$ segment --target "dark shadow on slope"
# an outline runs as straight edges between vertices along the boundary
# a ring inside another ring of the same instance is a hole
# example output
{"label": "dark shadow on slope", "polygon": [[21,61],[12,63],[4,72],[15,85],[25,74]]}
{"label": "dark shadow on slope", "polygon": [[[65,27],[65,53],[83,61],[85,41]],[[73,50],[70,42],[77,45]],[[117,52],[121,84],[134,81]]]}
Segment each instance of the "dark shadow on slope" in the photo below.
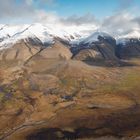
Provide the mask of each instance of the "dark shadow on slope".
{"label": "dark shadow on slope", "polygon": [[117,61],[113,60],[93,60],[95,59],[91,60],[90,58],[82,61],[89,65],[93,66],[108,67],[128,67],[139,66],[139,65],[129,61],[121,60]]}
{"label": "dark shadow on slope", "polygon": [[[95,131],[98,130],[103,129],[101,128],[92,129],[88,128],[79,128],[73,131],[68,131],[62,130],[58,128],[50,128],[46,129],[43,129],[38,132],[37,132],[34,134],[32,134],[26,137],[27,140],[73,140],[93,138],[99,138],[99,136],[95,134]],[[119,138],[118,139],[122,137],[117,136],[113,136],[112,134],[108,134],[111,136],[111,135],[115,138]]]}
{"label": "dark shadow on slope", "polygon": [[[108,115],[100,118],[102,123],[99,125],[93,128],[92,126],[89,126],[91,128],[85,127],[77,127],[76,129],[64,130],[66,129],[56,128],[44,128],[37,131],[32,132],[31,134],[26,137],[26,140],[74,140],[85,139],[98,138],[106,136],[112,136],[121,140],[121,138],[129,136],[127,134],[127,132],[133,133],[135,131],[136,133],[138,129],[139,131],[140,125],[140,119],[139,115],[140,115],[139,105],[135,105],[127,109],[112,113],[109,117]],[[90,125],[94,124],[94,121],[93,116],[88,116],[90,117],[84,118],[85,122],[84,123],[88,125],[90,121]],[[80,118],[79,119],[74,121],[76,127],[77,126],[81,126],[83,125]]]}

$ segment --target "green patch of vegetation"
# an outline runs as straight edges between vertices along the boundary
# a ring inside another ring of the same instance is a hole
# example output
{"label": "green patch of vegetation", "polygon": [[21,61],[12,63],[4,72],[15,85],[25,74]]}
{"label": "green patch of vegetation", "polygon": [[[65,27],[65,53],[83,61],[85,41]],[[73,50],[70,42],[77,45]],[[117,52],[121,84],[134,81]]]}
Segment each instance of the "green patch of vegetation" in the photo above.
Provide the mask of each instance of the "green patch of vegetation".
{"label": "green patch of vegetation", "polygon": [[138,88],[140,88],[139,86],[140,84],[140,72],[132,72],[134,73],[129,73],[120,84],[120,87],[124,90],[128,90]]}
{"label": "green patch of vegetation", "polygon": [[5,93],[0,92],[0,102],[3,100],[4,94]]}
{"label": "green patch of vegetation", "polygon": [[12,108],[16,110],[17,109],[24,107],[26,104],[24,101],[15,99],[13,98],[12,98],[8,100],[5,100],[3,105],[4,105],[5,108],[13,109]]}
{"label": "green patch of vegetation", "polygon": [[140,91],[140,85],[139,87],[140,83],[140,72],[131,72],[127,74],[126,74],[122,80],[118,81],[116,82],[118,83],[105,84],[101,87],[98,89],[97,90],[97,91],[103,93],[101,92],[106,93],[117,93],[126,92],[124,93],[129,92],[136,92]]}
{"label": "green patch of vegetation", "polygon": [[12,83],[11,87],[15,89],[17,89],[19,86],[19,82],[20,81],[16,80]]}
{"label": "green patch of vegetation", "polygon": [[74,87],[78,86],[79,82],[78,83],[77,79],[70,77],[66,77],[62,79],[59,80],[61,81],[61,85],[60,86],[68,88],[73,87]]}

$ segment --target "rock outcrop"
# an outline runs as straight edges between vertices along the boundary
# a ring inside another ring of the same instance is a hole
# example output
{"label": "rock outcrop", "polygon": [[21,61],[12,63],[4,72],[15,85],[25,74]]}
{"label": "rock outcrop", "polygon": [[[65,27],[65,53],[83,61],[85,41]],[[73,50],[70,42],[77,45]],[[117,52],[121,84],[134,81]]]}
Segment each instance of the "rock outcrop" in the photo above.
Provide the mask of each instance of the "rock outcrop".
{"label": "rock outcrop", "polygon": [[69,46],[67,46],[62,43],[58,41],[57,40],[54,44],[49,47],[46,48],[42,50],[39,54],[40,56],[46,59],[65,59],[66,60],[71,59],[72,55],[72,54],[69,48],[67,47]]}
{"label": "rock outcrop", "polygon": [[116,50],[116,56],[117,56],[122,59],[131,58],[136,57],[140,57],[140,40],[136,39],[129,39],[129,40],[123,43],[118,44]]}
{"label": "rock outcrop", "polygon": [[90,40],[89,42],[87,41],[83,41],[77,46],[73,48],[72,49],[73,54],[74,52],[74,57],[72,58],[80,60],[96,61],[100,60],[109,61],[117,61],[118,59],[115,54],[116,43],[115,39],[109,36],[106,38],[105,38],[102,36],[98,35],[98,37],[97,41],[93,40],[94,41]]}
{"label": "rock outcrop", "polygon": [[25,61],[27,60],[38,52],[40,51],[41,47],[41,46],[32,45],[23,41],[19,41],[21,42],[17,43],[11,47],[4,49],[0,51],[0,60],[8,61],[12,60]]}

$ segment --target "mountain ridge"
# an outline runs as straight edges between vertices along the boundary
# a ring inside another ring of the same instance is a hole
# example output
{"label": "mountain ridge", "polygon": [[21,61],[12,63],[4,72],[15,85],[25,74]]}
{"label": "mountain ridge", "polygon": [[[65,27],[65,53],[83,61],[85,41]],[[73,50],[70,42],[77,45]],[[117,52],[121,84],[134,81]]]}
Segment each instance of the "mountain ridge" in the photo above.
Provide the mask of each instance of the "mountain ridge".
{"label": "mountain ridge", "polygon": [[[0,36],[0,50],[7,49],[15,46],[19,46],[20,48],[20,42],[24,41],[26,45],[27,44],[30,44],[32,46],[42,46],[43,48],[47,47],[51,46],[50,47],[57,45],[58,42],[61,42],[61,45],[67,47],[71,51],[73,55],[72,58],[75,58],[79,60],[95,60],[100,58],[102,60],[115,60],[133,56],[134,57],[140,56],[139,45],[140,47],[140,34],[139,30],[135,30],[130,32],[125,35],[114,37],[110,34],[106,32],[98,30],[93,29],[85,26],[81,27],[70,26],[68,27],[64,26],[60,26],[60,25],[53,28],[52,25],[47,25],[49,24],[44,25],[39,23],[34,23],[36,24],[24,25],[1,25]],[[16,54],[17,50],[21,49],[16,47],[16,52],[13,52]],[[7,51],[2,51],[1,54],[2,54]],[[61,55],[65,55],[66,54],[60,53]],[[7,52],[3,54],[7,55]],[[57,51],[56,49],[53,50]]]}
{"label": "mountain ridge", "polygon": [[84,26],[80,27],[74,26],[61,26],[46,24],[46,25],[39,23],[35,23],[33,24],[15,25],[0,25],[0,45],[1,47],[5,45],[13,44],[19,41],[19,40],[26,39],[31,37],[32,38],[38,37],[42,42],[43,43],[48,42],[52,42],[53,40],[53,38],[57,37],[67,41],[71,43],[78,43],[83,41],[84,39],[86,42],[86,39],[91,39],[91,41],[96,41],[98,40],[98,36],[102,36],[106,37],[107,36],[111,36],[116,39],[117,44],[124,44],[124,42],[128,42],[131,38],[139,39],[140,37],[140,30],[134,30],[128,33],[124,33],[124,34],[119,36],[119,35],[116,34],[115,36],[110,33],[106,32],[108,31],[102,31],[98,29],[100,28],[89,26]]}

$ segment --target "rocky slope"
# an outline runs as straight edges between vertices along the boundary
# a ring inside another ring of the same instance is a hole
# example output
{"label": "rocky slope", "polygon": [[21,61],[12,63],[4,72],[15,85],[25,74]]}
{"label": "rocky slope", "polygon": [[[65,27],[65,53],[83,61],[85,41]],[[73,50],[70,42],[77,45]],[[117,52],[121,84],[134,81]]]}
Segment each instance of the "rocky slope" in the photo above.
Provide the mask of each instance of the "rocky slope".
{"label": "rocky slope", "polygon": [[8,61],[13,60],[17,61],[15,60],[20,61],[26,61],[31,57],[40,51],[42,47],[41,45],[32,45],[24,41],[20,41],[20,42],[16,44],[9,48],[4,49],[0,51],[0,60],[3,61]]}
{"label": "rocky slope", "polygon": [[[86,64],[81,61],[63,59],[41,58],[38,54],[33,57],[24,65],[18,65],[16,61],[11,61],[6,63],[0,62],[0,111],[0,118],[1,122],[0,129],[0,139],[5,140],[45,140],[81,139],[96,139],[96,137],[114,137],[114,139],[125,139],[129,138],[131,140],[140,135],[139,128],[140,128],[139,117],[140,112],[139,109],[140,99],[139,90],[139,71],[140,69],[138,64],[131,67],[132,68],[126,66],[121,68],[112,68],[92,66]],[[139,59],[131,62],[139,64]]]}
{"label": "rocky slope", "polygon": [[140,32],[136,30],[137,31],[133,31],[123,36],[119,37],[118,41],[117,39],[117,44],[116,55],[120,58],[126,58],[139,57],[140,55]]}
{"label": "rocky slope", "polygon": [[123,140],[135,140],[139,139],[140,133],[140,86],[140,66],[139,58],[135,59],[129,59],[126,61],[128,65],[112,65],[116,67],[105,67],[109,65],[99,65],[104,61],[117,64],[121,61],[119,58],[123,58],[139,56],[139,42],[129,39],[128,45],[125,39],[117,41],[117,45],[115,38],[108,34],[103,32],[95,32],[91,35],[83,32],[83,28],[77,31],[75,29],[71,30],[54,28],[43,26],[39,24],[35,24],[30,26],[26,25],[19,28],[17,27],[2,26],[0,30],[0,44],[1,48],[0,53],[0,140],[63,140],[67,139],[74,140],[98,139]]}
{"label": "rocky slope", "polygon": [[125,58],[123,59],[138,57],[140,56],[140,41],[136,39],[129,39],[131,40],[124,45],[125,44],[118,44],[117,46],[116,55],[120,58]]}
{"label": "rocky slope", "polygon": [[117,61],[117,57],[115,55],[116,42],[114,38],[107,34],[102,32],[95,32],[95,33],[81,41],[76,47],[72,48],[71,47],[73,54],[74,52],[74,59],[80,60],[91,61],[95,62],[98,61]]}
{"label": "rocky slope", "polygon": [[[54,28],[50,25],[45,25],[37,23],[38,24],[24,25],[11,26],[9,25],[1,25],[0,34],[0,46],[1,50],[6,49],[7,47],[8,50],[1,51],[1,60],[3,57],[3,55],[7,57],[9,56],[5,54],[12,50],[10,48],[13,47],[11,56],[16,54],[18,49],[19,49],[18,44],[24,44],[25,42],[25,46],[32,46],[35,48],[34,46],[44,47],[48,47],[54,44],[59,40],[60,43],[66,47],[71,50],[74,59],[83,60],[97,61],[100,60],[108,60],[115,61],[119,58],[126,58],[130,57],[139,56],[140,54],[139,48],[140,44],[139,37],[140,39],[140,32],[139,30],[135,30],[129,33],[120,36],[114,37],[105,32],[98,31],[94,30],[97,28],[89,27],[70,27],[56,26],[56,28]],[[28,47],[31,48],[32,50],[32,47]],[[30,54],[31,52],[27,53]],[[27,51],[27,47],[26,48]]]}

